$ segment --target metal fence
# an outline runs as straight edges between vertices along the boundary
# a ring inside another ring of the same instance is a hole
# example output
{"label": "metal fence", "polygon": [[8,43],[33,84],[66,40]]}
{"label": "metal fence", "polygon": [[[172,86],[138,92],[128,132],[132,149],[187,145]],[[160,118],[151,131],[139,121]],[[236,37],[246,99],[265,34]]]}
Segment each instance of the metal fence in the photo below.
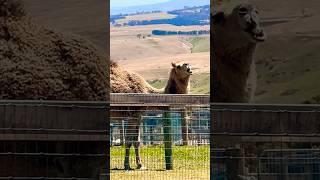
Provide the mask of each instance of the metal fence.
{"label": "metal fence", "polygon": [[211,167],[212,179],[227,179],[238,180],[242,179],[263,180],[313,180],[320,179],[319,173],[320,131],[320,106],[306,105],[255,105],[225,104],[212,104],[211,108],[212,118],[212,127],[211,125],[213,148],[211,150]]}
{"label": "metal fence", "polygon": [[107,107],[106,103],[98,102],[68,102],[46,101],[0,101],[0,179],[99,179],[106,171],[108,154],[106,149],[108,137],[106,117],[107,115]]}
{"label": "metal fence", "polygon": [[[210,179],[210,120],[209,97],[204,95],[156,95],[134,94],[111,94],[111,101],[110,120],[111,124],[110,129],[110,134],[111,152],[110,157],[111,179]],[[126,165],[126,151],[131,140],[133,144],[130,152],[129,162],[130,170]],[[139,153],[138,162],[136,154],[137,150]],[[140,167],[139,163],[143,166]],[[136,146],[134,144],[140,144]]]}

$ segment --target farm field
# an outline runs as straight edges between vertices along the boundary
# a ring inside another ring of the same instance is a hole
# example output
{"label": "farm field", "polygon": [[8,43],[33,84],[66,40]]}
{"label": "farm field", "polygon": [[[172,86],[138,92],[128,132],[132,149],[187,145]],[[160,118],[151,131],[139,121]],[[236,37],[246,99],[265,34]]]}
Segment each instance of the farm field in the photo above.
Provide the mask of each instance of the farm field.
{"label": "farm field", "polygon": [[173,15],[163,12],[158,12],[160,13],[151,13],[135,15],[128,16],[127,15],[125,19],[122,19],[116,20],[117,25],[118,24],[122,24],[130,22],[128,21],[136,20],[141,21],[145,20],[149,20],[166,19],[171,19],[176,17],[177,16]]}
{"label": "farm field", "polygon": [[[120,60],[124,60],[139,59],[151,57],[160,57],[164,56],[181,54],[190,55],[193,44],[187,41],[192,37],[180,36],[152,36],[151,34],[152,30],[159,29],[169,31],[181,31],[204,30],[208,30],[210,26],[184,26],[162,25],[149,25],[145,26],[135,26],[115,27],[111,27],[110,35],[111,37],[110,52],[111,60],[117,61]],[[139,34],[146,37],[144,38],[138,38],[137,35]],[[209,58],[207,63],[209,65]]]}
{"label": "farm field", "polygon": [[[210,148],[208,144],[204,146],[173,146],[173,152],[174,170],[166,171],[165,169],[164,154],[164,150],[163,146],[150,146],[141,148],[141,153],[142,161],[147,170],[141,170],[123,171],[123,161],[125,148],[120,146],[116,147],[117,146],[112,147],[110,152],[111,178],[118,179],[149,179],[162,180],[187,179],[202,180],[206,180],[210,178]],[[130,160],[132,168],[135,168],[134,150],[131,148]]]}
{"label": "farm field", "polygon": [[[209,87],[210,83],[209,72],[210,74],[210,48],[209,35],[195,36],[179,36],[175,35],[171,36],[155,36],[151,34],[152,30],[158,29],[168,31],[182,31],[205,30],[209,30],[210,26],[177,26],[166,24],[161,25],[131,26],[114,27],[113,25],[110,32],[111,38],[111,60],[118,62],[122,66],[129,70],[140,74],[152,85],[158,88],[163,88],[169,75],[169,71],[171,67],[171,62],[180,61],[184,61],[190,63],[193,70],[193,74],[191,78],[191,93],[205,93],[207,94],[211,91]],[[139,33],[142,37],[136,37]]]}

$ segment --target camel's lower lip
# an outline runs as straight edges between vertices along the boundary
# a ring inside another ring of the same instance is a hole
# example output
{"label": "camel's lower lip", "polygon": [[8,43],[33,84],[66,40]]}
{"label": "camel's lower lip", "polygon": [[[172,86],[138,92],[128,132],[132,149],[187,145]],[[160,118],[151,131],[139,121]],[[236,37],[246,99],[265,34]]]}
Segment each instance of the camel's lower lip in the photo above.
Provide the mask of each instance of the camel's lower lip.
{"label": "camel's lower lip", "polygon": [[266,38],[265,35],[260,36],[256,35],[254,35],[254,39],[258,41],[265,41]]}
{"label": "camel's lower lip", "polygon": [[261,31],[257,33],[252,31],[250,32],[249,32],[254,39],[261,42],[266,40],[266,36],[264,32],[265,31]]}
{"label": "camel's lower lip", "polygon": [[253,39],[259,42],[262,42],[266,40],[266,36],[263,30],[246,30],[247,33],[251,35],[249,36],[252,36]]}

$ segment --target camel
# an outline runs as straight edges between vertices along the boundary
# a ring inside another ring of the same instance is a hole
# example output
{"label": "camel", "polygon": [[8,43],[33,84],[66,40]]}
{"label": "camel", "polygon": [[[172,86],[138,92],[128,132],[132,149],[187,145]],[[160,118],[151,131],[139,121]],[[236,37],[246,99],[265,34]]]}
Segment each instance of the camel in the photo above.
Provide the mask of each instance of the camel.
{"label": "camel", "polygon": [[257,44],[266,40],[266,35],[264,31],[260,26],[259,12],[255,6],[248,4],[240,4],[234,8],[231,14],[226,14],[223,12],[218,12],[212,16],[213,30],[211,36],[211,43],[213,46],[214,59],[212,68],[217,71],[211,71],[217,73],[214,75],[213,84],[214,88],[213,102],[238,103],[242,103],[251,102],[255,93],[257,77],[256,78],[255,63],[253,57]]}
{"label": "camel", "polygon": [[[172,63],[172,70],[171,68],[169,79],[164,89],[158,89],[154,88],[146,82],[144,78],[137,74],[126,70],[118,65],[117,63],[111,62],[110,71],[110,77],[111,93],[152,93],[175,94],[185,94],[189,93],[190,87],[190,77],[192,73],[190,65],[187,63],[180,62],[178,63]],[[125,170],[131,170],[129,163],[129,159],[130,149],[132,145],[134,146],[136,159],[137,169],[142,169],[144,168],[142,164],[140,155],[139,151],[140,141],[140,130],[139,126],[141,121],[142,111],[148,109],[144,107],[139,107],[135,109],[126,109],[132,111],[124,113],[125,114],[113,111],[110,111],[111,117],[123,117],[124,115],[132,118],[128,119],[129,123],[128,129],[126,130],[125,143],[125,155],[124,166]]]}

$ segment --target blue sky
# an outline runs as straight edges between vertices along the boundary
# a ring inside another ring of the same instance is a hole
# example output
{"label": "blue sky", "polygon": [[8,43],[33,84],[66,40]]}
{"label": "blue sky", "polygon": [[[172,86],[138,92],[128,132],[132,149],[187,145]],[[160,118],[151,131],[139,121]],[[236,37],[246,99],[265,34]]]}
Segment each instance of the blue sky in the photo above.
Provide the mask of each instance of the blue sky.
{"label": "blue sky", "polygon": [[121,7],[136,6],[149,4],[153,4],[165,2],[170,1],[168,0],[111,0],[111,7]]}

